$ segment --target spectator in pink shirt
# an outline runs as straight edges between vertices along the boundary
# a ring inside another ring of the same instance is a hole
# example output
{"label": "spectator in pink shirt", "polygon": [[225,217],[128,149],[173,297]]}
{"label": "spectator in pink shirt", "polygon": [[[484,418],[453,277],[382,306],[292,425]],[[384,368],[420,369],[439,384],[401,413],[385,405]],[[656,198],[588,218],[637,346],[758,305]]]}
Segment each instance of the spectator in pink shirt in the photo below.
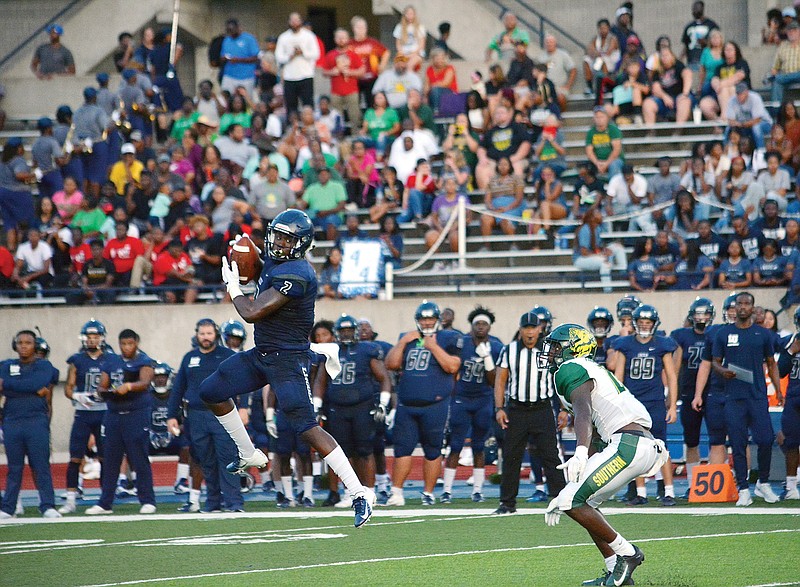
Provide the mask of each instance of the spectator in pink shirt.
{"label": "spectator in pink shirt", "polygon": [[180,176],[184,179],[187,186],[192,186],[196,175],[195,168],[191,161],[185,157],[185,152],[183,146],[175,146],[172,151],[171,162],[169,168],[170,172]]}
{"label": "spectator in pink shirt", "polygon": [[77,183],[73,177],[69,176],[63,180],[63,190],[57,192],[52,196],[52,200],[60,216],[67,225],[70,222],[75,214],[80,208],[84,197],[81,191],[79,191]]}
{"label": "spectator in pink shirt", "polygon": [[367,151],[364,142],[356,139],[353,143],[351,156],[348,160],[346,169],[348,200],[362,208],[372,207],[376,201],[376,187],[380,179],[378,172],[375,168],[375,157]]}

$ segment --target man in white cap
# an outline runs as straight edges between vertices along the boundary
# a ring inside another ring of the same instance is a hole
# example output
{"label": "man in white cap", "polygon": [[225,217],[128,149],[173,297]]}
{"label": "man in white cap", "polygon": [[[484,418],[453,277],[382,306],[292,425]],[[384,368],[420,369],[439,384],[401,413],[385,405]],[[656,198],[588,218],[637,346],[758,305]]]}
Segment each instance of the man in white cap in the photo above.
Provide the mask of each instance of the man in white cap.
{"label": "man in white cap", "polygon": [[138,185],[144,167],[142,163],[135,158],[136,150],[132,143],[124,143],[121,148],[121,159],[114,164],[109,175],[109,179],[115,186],[118,195],[125,196],[126,187],[130,184]]}

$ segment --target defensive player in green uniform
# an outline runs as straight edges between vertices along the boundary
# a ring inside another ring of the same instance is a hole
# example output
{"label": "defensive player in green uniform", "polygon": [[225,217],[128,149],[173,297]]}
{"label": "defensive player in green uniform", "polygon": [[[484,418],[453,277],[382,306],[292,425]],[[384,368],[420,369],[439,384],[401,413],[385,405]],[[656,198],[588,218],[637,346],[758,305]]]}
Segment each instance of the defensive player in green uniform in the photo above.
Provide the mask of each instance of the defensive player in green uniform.
{"label": "defensive player in green uniform", "polygon": [[552,331],[544,340],[540,368],[549,367],[553,373],[558,396],[566,410],[574,414],[574,425],[577,441],[575,455],[559,467],[565,470],[568,484],[550,503],[545,514],[547,525],[554,526],[563,511],[587,530],[605,559],[606,570],[603,575],[582,585],[632,585],[632,573],[644,560],[643,553],[614,530],[597,508],[601,503],[638,476],[651,475],[665,463],[668,453],[663,442],[654,438],[650,432],[652,421],[645,407],[608,371],[593,361],[597,345],[595,338],[585,327],[575,324],[563,324]]}

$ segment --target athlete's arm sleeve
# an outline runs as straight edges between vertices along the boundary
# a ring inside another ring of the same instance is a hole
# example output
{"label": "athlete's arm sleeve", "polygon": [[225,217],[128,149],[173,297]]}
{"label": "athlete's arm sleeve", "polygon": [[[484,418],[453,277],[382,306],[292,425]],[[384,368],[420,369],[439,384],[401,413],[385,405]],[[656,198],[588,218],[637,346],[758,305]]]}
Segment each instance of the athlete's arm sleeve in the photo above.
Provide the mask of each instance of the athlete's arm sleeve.
{"label": "athlete's arm sleeve", "polygon": [[591,379],[586,369],[582,366],[576,363],[568,363],[561,366],[556,372],[554,379],[558,393],[564,397],[566,401],[571,403],[571,394],[584,383]]}

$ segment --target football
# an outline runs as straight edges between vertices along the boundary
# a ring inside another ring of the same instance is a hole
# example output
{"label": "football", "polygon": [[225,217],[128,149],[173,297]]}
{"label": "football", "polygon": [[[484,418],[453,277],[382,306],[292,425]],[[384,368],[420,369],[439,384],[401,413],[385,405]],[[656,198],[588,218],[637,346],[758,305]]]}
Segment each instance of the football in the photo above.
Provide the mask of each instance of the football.
{"label": "football", "polygon": [[245,234],[239,237],[231,246],[229,252],[229,260],[231,263],[236,262],[238,267],[240,278],[240,283],[245,284],[258,278],[263,268],[263,262],[261,258],[261,252],[249,236]]}

